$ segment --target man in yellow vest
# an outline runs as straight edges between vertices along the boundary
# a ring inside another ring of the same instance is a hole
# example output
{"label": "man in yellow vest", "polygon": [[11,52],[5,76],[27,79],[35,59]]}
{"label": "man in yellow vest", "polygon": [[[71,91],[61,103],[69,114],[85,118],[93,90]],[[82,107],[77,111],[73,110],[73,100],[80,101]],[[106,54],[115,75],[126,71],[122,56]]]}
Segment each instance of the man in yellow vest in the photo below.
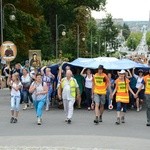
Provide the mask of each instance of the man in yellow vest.
{"label": "man in yellow vest", "polygon": [[63,99],[64,110],[66,114],[66,120],[65,120],[69,125],[71,122],[71,121],[73,114],[74,105],[76,97],[76,94],[78,98],[80,94],[79,89],[79,87],[75,78],[72,77],[72,72],[71,70],[67,70],[66,73],[66,77],[62,78],[62,79],[60,83],[60,85],[58,89],[58,95],[59,99]]}
{"label": "man in yellow vest", "polygon": [[103,69],[104,69],[102,65],[99,65],[98,69],[98,73],[95,74],[93,78],[92,93],[92,99],[94,99],[95,105],[95,113],[96,117],[94,121],[94,123],[99,124],[97,123],[102,122],[102,115],[104,111],[104,106],[106,101],[105,96],[106,98],[106,91],[109,86],[109,80],[106,74],[104,72],[103,74]]}
{"label": "man in yellow vest", "polygon": [[144,76],[143,85],[141,85],[141,86],[138,90],[136,94],[136,98],[138,95],[138,94],[141,90],[144,84],[145,86],[145,93],[146,103],[147,111],[146,109],[147,118],[147,122],[146,126],[150,126],[150,68],[149,71],[148,75]]}

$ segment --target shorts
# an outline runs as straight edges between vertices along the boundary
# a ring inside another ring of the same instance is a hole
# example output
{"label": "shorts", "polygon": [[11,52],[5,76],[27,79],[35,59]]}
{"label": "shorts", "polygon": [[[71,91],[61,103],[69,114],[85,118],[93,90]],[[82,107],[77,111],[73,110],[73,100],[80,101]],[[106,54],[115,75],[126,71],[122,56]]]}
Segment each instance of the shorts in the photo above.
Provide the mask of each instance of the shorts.
{"label": "shorts", "polygon": [[105,105],[106,101],[106,95],[94,94],[94,102],[96,103]]}
{"label": "shorts", "polygon": [[[139,92],[138,97],[138,98],[143,100],[145,96],[144,97],[145,93],[144,95],[145,90],[143,89]],[[139,90],[136,88],[135,91],[135,93]]]}

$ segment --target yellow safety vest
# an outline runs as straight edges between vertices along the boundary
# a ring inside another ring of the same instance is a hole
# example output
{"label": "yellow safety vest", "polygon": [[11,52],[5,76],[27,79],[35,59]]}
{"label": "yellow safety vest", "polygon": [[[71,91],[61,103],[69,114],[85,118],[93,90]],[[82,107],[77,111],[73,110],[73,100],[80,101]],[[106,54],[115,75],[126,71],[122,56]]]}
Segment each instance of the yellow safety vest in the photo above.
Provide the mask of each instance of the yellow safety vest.
{"label": "yellow safety vest", "polygon": [[[70,89],[71,95],[71,96],[75,98],[76,96],[76,90],[77,86],[75,80],[76,79],[71,78],[69,82]],[[62,79],[61,84],[62,90],[64,88],[66,80],[67,80],[66,77]]]}
{"label": "yellow safety vest", "polygon": [[120,81],[118,78],[116,81],[117,92],[116,95],[116,102],[130,103],[129,102],[129,94],[128,89],[129,87],[128,86],[129,80],[125,79],[127,81]]}
{"label": "yellow safety vest", "polygon": [[105,96],[106,92],[106,87],[107,89],[106,85],[106,82],[104,82],[104,78],[107,76],[103,73],[102,75],[99,75],[97,72],[94,76],[94,84],[95,82],[94,87],[94,93],[97,94],[104,94]]}
{"label": "yellow safety vest", "polygon": [[150,94],[150,76],[148,75],[144,77],[145,85],[145,94]]}

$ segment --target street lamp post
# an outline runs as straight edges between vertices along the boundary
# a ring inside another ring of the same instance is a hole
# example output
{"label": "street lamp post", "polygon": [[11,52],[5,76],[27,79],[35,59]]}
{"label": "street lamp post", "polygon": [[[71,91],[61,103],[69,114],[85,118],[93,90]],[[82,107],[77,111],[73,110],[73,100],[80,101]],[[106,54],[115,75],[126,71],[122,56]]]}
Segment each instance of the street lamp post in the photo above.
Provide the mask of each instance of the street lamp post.
{"label": "street lamp post", "polygon": [[92,35],[93,37],[92,31],[91,29],[90,36],[91,48],[91,59],[93,55],[93,44],[92,41],[93,43],[93,39]]}
{"label": "street lamp post", "polygon": [[106,37],[105,38],[105,44],[104,42],[105,46],[105,53],[107,49],[107,44]]}
{"label": "street lamp post", "polygon": [[98,45],[98,53],[100,57],[100,36],[98,35],[97,37],[99,38],[96,38],[95,45],[99,44]]}
{"label": "street lamp post", "polygon": [[90,14],[90,54],[92,59],[93,48],[93,44],[92,41],[93,43],[93,39],[92,35],[93,37],[92,28],[92,21],[91,10],[88,6],[87,8]]}
{"label": "street lamp post", "polygon": [[[2,0],[0,0],[0,4],[1,16],[1,43],[3,43],[3,30],[5,26],[4,21],[5,12],[5,8],[8,6],[9,6],[14,10],[11,12],[16,13],[16,9],[14,5],[10,3],[6,4],[3,6],[3,4]],[[11,15],[10,16],[10,20],[14,21],[15,19],[15,15],[13,14]]]}
{"label": "street lamp post", "polygon": [[100,55],[100,36],[98,36],[99,44],[99,57]]}
{"label": "street lamp post", "polygon": [[77,58],[79,58],[80,54],[80,49],[79,51],[80,45],[80,35],[83,34],[84,36],[82,39],[82,41],[85,41],[85,33],[83,32],[80,33],[79,25],[77,23]]}
{"label": "street lamp post", "polygon": [[62,34],[64,37],[66,34],[65,30],[66,32],[66,26],[63,24],[58,25],[58,18],[56,13],[56,60],[58,57],[58,46],[59,34],[58,36],[59,32],[59,28],[62,27],[64,28]]}
{"label": "street lamp post", "polygon": [[2,0],[0,0],[0,8],[1,12],[0,10],[1,14],[1,43],[3,43],[3,11]]}

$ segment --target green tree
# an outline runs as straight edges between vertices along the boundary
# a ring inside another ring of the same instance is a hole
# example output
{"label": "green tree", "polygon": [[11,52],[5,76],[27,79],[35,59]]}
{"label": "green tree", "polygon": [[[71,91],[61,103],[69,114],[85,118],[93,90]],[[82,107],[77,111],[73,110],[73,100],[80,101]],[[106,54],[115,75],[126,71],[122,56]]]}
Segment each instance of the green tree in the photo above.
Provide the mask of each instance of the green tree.
{"label": "green tree", "polygon": [[[56,27],[55,29],[56,21],[56,13],[58,16],[58,24],[65,24],[67,28],[67,33],[66,37],[59,37],[59,50],[61,50],[71,58],[71,59],[76,57],[76,24],[80,25],[80,32],[84,32],[87,37],[89,30],[87,23],[88,23],[90,19],[90,10],[99,10],[104,8],[106,0],[81,0],[83,1],[75,0],[26,0],[22,1],[16,0],[5,0],[3,5],[10,3],[14,4],[17,10],[16,14],[16,20],[13,22],[9,20],[9,15],[12,10],[9,6],[5,8],[5,18],[4,41],[8,40],[12,41],[17,45],[18,51],[17,59],[15,60],[20,62],[25,59],[28,59],[28,49],[42,49],[42,55],[44,59],[50,59],[55,57],[55,43]],[[80,41],[81,45],[81,55],[84,56],[86,49],[86,45]]]}
{"label": "green tree", "polygon": [[127,46],[131,49],[135,50],[138,45],[139,45],[142,37],[142,32],[132,32],[128,38],[127,41]]}
{"label": "green tree", "polygon": [[98,26],[99,30],[101,39],[101,47],[104,54],[107,53],[106,50],[107,46],[109,46],[111,48],[115,48],[116,37],[118,36],[119,31],[117,27],[114,23],[112,19],[112,18],[111,14],[107,14],[106,18],[102,19],[102,20],[99,27]]}
{"label": "green tree", "polygon": [[42,11],[38,0],[26,0],[22,1],[14,0],[8,0],[10,1],[5,1],[4,5],[8,3],[13,3],[15,6],[17,10],[16,14],[16,20],[13,22],[9,20],[9,14],[11,14],[11,10],[12,11],[10,7],[5,7],[5,22],[4,35],[4,39],[5,41],[8,40],[12,41],[17,45],[18,53],[17,57],[15,61],[21,61],[28,58],[28,50],[34,48],[33,45],[35,42],[33,37],[42,30],[39,28],[41,27],[41,23],[42,23],[44,19],[42,15]]}
{"label": "green tree", "polygon": [[148,46],[149,52],[150,50],[150,32],[147,32],[146,37],[146,42]]}
{"label": "green tree", "polygon": [[[17,53],[17,58],[14,60],[20,62],[23,60],[28,59],[28,50],[31,49],[41,49],[42,51],[43,56],[46,56],[47,52],[49,48],[48,45],[50,45],[50,29],[48,28],[42,12],[42,8],[40,5],[39,0],[13,0],[6,0],[3,5],[3,6],[7,6],[3,8],[5,8],[5,15],[4,19],[5,23],[4,34],[4,40],[7,41],[5,40],[13,41],[16,45],[18,50]],[[7,5],[5,5],[9,3],[11,3],[15,5],[17,11],[15,15],[16,16],[16,20],[12,22],[12,21],[9,20],[9,16],[12,12],[12,8],[8,5]]]}
{"label": "green tree", "polygon": [[124,23],[123,26],[123,28],[122,33],[125,39],[126,41],[129,36],[131,31],[130,30],[128,25]]}
{"label": "green tree", "polygon": [[[41,6],[42,6],[44,11],[44,15],[49,27],[50,27],[52,35],[52,43],[55,43],[56,29],[56,15],[57,13],[58,21],[58,26],[59,24],[63,24],[66,26],[67,30],[68,31],[72,30],[73,35],[74,39],[76,35],[76,24],[79,24],[81,33],[82,32],[86,32],[87,31],[86,22],[87,22],[86,19],[91,19],[89,18],[91,17],[87,16],[89,12],[88,13],[88,8],[94,10],[99,10],[104,8],[106,1],[107,0],[96,0],[98,1],[92,0],[81,0],[83,1],[75,0],[45,0],[43,3],[43,0],[40,0]],[[82,50],[84,54],[85,49],[84,45],[82,48],[81,46],[81,52]],[[77,55],[73,56],[76,57],[76,56]],[[72,46],[74,46],[73,44]],[[70,45],[69,47],[71,47]],[[53,53],[55,53],[54,51]],[[55,52],[55,49],[54,50]]]}

